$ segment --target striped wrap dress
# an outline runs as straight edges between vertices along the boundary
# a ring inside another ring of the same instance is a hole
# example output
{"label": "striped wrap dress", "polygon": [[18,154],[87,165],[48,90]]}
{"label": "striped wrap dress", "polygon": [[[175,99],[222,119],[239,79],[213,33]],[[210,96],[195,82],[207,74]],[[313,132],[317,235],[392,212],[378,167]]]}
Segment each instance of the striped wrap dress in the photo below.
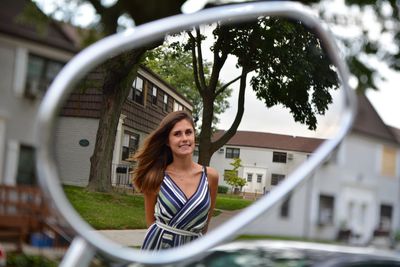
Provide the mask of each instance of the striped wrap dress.
{"label": "striped wrap dress", "polygon": [[166,249],[183,245],[201,236],[204,229],[206,227],[209,209],[211,204],[210,193],[207,176],[206,167],[203,167],[199,184],[194,194],[189,199],[167,173],[164,174],[164,178],[160,188],[155,206],[155,221],[148,229],[142,247],[145,250],[155,250]]}

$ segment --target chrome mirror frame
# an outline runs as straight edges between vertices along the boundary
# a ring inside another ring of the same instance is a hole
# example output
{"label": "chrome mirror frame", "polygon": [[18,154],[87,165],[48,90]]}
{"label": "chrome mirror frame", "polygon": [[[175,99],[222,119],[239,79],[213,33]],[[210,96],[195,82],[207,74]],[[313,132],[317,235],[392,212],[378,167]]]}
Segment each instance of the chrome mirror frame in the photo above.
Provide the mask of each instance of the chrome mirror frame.
{"label": "chrome mirror frame", "polygon": [[[319,19],[313,14],[309,8],[297,2],[263,2],[247,3],[211,8],[191,14],[173,16],[139,26],[129,31],[113,35],[103,39],[85,49],[73,58],[61,71],[49,88],[40,106],[36,124],[36,143],[37,171],[41,187],[54,202],[56,208],[78,235],[73,241],[60,266],[88,266],[96,251],[117,262],[135,262],[147,265],[162,265],[193,260],[198,258],[209,249],[240,234],[243,227],[267,211],[307,178],[312,171],[318,167],[347,134],[353,122],[356,109],[356,99],[353,91],[349,85],[349,74],[346,64],[340,56],[333,37]],[[226,223],[200,239],[181,247],[158,252],[156,256],[151,252],[128,248],[107,239],[98,233],[87,223],[81,218],[68,201],[62,189],[57,168],[51,148],[54,141],[53,132],[58,112],[78,81],[94,67],[105,61],[109,57],[124,51],[138,47],[161,38],[168,32],[175,32],[191,28],[195,25],[220,21],[240,21],[257,16],[278,16],[301,21],[310,28],[314,30],[323,43],[325,49],[338,71],[344,91],[344,109],[340,128],[336,136],[319,147],[308,161],[295,171],[277,188]]]}

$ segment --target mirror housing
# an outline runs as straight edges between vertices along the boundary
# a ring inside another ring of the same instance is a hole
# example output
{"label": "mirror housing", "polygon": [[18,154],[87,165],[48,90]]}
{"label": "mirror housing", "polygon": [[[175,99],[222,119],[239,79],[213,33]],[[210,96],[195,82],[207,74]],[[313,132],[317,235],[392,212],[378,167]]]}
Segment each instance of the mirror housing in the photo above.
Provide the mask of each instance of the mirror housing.
{"label": "mirror housing", "polygon": [[[134,262],[152,265],[161,265],[197,259],[209,249],[227,240],[232,240],[242,228],[268,210],[276,203],[280,201],[298,185],[303,182],[314,169],[320,165],[345,136],[351,127],[356,109],[355,96],[348,83],[349,75],[346,65],[339,55],[338,50],[332,37],[326,29],[307,7],[297,3],[289,2],[256,2],[212,8],[188,15],[179,15],[163,19],[139,26],[132,30],[114,35],[103,39],[84,50],[72,59],[62,70],[51,85],[40,107],[36,124],[37,140],[37,170],[41,187],[54,202],[55,206],[74,230],[78,233],[78,237],[74,240],[63,261],[63,266],[87,265],[94,254],[97,250],[111,259],[122,262]],[[307,162],[291,174],[285,182],[278,188],[246,209],[237,216],[218,229],[218,234],[207,235],[202,238],[184,246],[160,252],[154,258],[154,253],[127,248],[110,241],[94,231],[92,227],[84,221],[69,203],[61,187],[59,175],[51,146],[53,142],[53,132],[57,115],[61,108],[61,103],[65,102],[75,86],[92,68],[104,62],[111,57],[129,49],[134,49],[161,39],[167,34],[189,29],[196,25],[215,22],[215,21],[238,22],[260,16],[278,16],[301,21],[318,35],[326,52],[337,69],[344,91],[344,112],[337,135],[319,147]]]}

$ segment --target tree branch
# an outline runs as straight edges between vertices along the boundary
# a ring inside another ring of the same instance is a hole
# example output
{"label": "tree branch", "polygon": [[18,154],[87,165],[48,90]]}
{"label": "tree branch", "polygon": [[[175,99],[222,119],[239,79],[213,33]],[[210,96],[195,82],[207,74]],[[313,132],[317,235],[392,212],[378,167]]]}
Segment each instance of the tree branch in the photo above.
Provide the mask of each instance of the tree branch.
{"label": "tree branch", "polygon": [[195,48],[196,47],[196,43],[195,38],[190,31],[186,32],[188,33],[189,37],[191,40],[189,41],[191,46],[192,60],[193,69],[194,79],[197,88],[198,88],[200,95],[202,95],[204,91],[200,84],[198,71],[197,64],[197,60]]}
{"label": "tree branch", "polygon": [[202,88],[206,88],[207,85],[206,84],[204,72],[203,59],[202,55],[201,42],[201,35],[199,27],[195,27],[196,35],[196,43],[198,58],[197,62],[198,66],[199,76],[200,83],[202,86]]}
{"label": "tree branch", "polygon": [[256,69],[258,68],[255,68],[250,70],[245,73],[243,73],[234,79],[227,83],[219,89],[216,92],[215,96],[218,96],[220,94],[227,88],[232,84],[238,80],[244,75],[246,75],[251,72],[255,70]]}
{"label": "tree branch", "polygon": [[247,75],[250,71],[249,72],[246,68],[242,68],[242,73],[240,77],[240,86],[238,100],[238,109],[234,120],[231,126],[220,138],[213,142],[212,141],[211,148],[212,152],[214,152],[219,148],[223,146],[226,143],[234,136],[241,121],[244,113],[244,105],[245,95],[246,83]]}
{"label": "tree branch", "polygon": [[[218,37],[217,41],[215,42],[213,54],[214,56],[214,63],[212,69],[210,80],[209,84],[210,88],[216,88],[219,78],[220,72],[227,58],[228,54],[226,50],[223,46],[224,39],[225,35],[223,34],[219,34]],[[221,53],[221,55],[218,54]]]}

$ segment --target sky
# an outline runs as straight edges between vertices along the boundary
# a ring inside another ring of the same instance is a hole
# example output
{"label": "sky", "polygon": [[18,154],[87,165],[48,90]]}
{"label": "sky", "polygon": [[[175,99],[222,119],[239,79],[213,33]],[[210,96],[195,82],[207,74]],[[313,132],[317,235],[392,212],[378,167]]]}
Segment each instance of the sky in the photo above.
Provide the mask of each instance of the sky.
{"label": "sky", "polygon": [[[245,111],[239,130],[263,131],[274,132],[290,132],[294,135],[313,136],[319,136],[314,132],[308,131],[305,126],[293,122],[291,115],[286,111],[278,107],[275,107],[267,111],[263,103],[255,97],[255,93],[251,90],[247,90],[246,94]],[[380,82],[378,91],[369,90],[366,95],[378,113],[386,124],[400,129],[400,75],[393,72],[381,65],[379,68],[386,77],[386,82]],[[89,4],[81,7],[78,9],[70,5],[70,9],[73,10],[73,22],[82,26],[90,24],[96,17],[93,9]],[[221,129],[227,129],[233,120],[236,109],[236,95],[234,91],[230,101],[232,107],[220,116],[220,123],[216,126]],[[46,13],[54,12],[56,0],[35,0]],[[342,0],[338,0],[334,8],[328,8],[328,10],[334,10],[342,12],[359,12],[356,10],[351,10],[345,9]],[[349,29],[344,30],[332,29],[334,33],[335,30],[343,35],[351,33]],[[134,24],[122,18],[120,23],[130,27]],[[371,38],[386,38],[376,34],[374,37],[374,30],[371,30]],[[103,0],[102,3],[112,3],[113,0]],[[55,12],[55,16],[61,17],[61,13]],[[367,13],[367,20],[371,20],[371,15]],[[283,129],[276,127],[279,123]],[[376,29],[375,32],[378,33],[380,29]],[[374,29],[374,25],[369,28]]]}
{"label": "sky", "polygon": [[[379,90],[368,90],[366,94],[375,109],[386,124],[400,129],[400,73],[396,73],[387,68],[386,66],[375,59],[368,59],[369,63],[374,66],[379,70],[381,75],[385,77],[386,81],[381,81],[377,82]],[[293,121],[288,113],[281,109],[275,112],[278,116],[269,115],[261,101],[257,100],[254,93],[249,89],[246,101],[246,110],[241,124],[238,129],[245,130],[256,130],[269,131],[267,123],[262,123],[260,117],[265,118],[264,120],[270,122],[275,125],[273,122],[282,118],[286,121]],[[352,17],[356,14],[361,15],[361,21],[365,24],[369,31],[369,38],[380,41],[388,49],[395,52],[399,48],[395,46],[390,46],[392,36],[381,34],[379,24],[375,22],[374,14],[368,9],[362,13],[358,7],[356,6],[350,8],[346,7],[343,0],[336,0],[334,1],[327,1],[325,5],[326,9],[327,15],[344,14],[344,16]],[[330,28],[334,35],[345,38],[363,34],[358,27],[357,21],[352,24],[346,24],[345,28],[341,27]],[[236,109],[234,104],[236,100],[232,99],[233,107],[221,116],[220,128],[227,128],[230,124],[230,116]],[[309,136],[319,136],[320,134],[307,131],[304,126],[298,124],[290,123],[292,129],[300,135]]]}

